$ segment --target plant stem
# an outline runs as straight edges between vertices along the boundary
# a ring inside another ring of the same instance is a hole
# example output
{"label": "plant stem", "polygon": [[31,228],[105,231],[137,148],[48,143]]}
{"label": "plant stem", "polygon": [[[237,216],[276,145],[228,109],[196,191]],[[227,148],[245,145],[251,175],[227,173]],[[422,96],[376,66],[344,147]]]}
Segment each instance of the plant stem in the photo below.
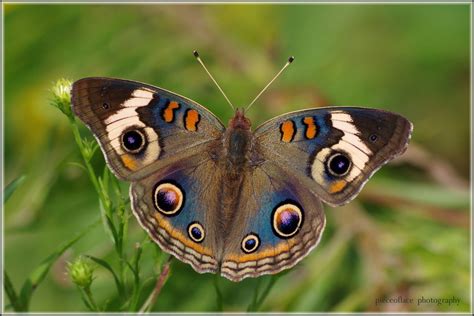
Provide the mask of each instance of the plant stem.
{"label": "plant stem", "polygon": [[271,290],[275,284],[279,277],[280,276],[274,275],[272,275],[270,280],[268,284],[263,291],[263,292],[260,297],[252,307],[254,308],[253,311],[258,311]]}
{"label": "plant stem", "polygon": [[80,288],[84,291],[85,295],[88,299],[90,304],[94,311],[99,311],[98,307],[93,297],[92,293],[89,286],[84,288]]}
{"label": "plant stem", "polygon": [[102,202],[105,202],[100,189],[99,183],[91,164],[90,163],[86,157],[84,148],[82,140],[79,131],[78,127],[74,119],[71,119],[70,122],[73,134],[75,141],[79,148],[91,180]]}
{"label": "plant stem", "polygon": [[160,293],[162,288],[167,280],[169,276],[170,269],[170,265],[172,257],[170,256],[169,258],[163,266],[161,270],[161,272],[157,280],[154,288],[140,310],[139,313],[143,313],[150,310],[153,306],[155,303],[157,298]]}
{"label": "plant stem", "polygon": [[7,295],[10,301],[11,306],[12,306],[14,311],[19,312],[17,311],[22,311],[23,307],[22,309],[21,303],[16,292],[10,279],[5,269],[4,272],[4,288]]}
{"label": "plant stem", "polygon": [[218,281],[219,279],[219,275],[216,274],[214,277],[214,287],[216,292],[217,306],[217,311],[223,312],[223,298],[222,293],[219,287]]}
{"label": "plant stem", "polygon": [[[99,197],[99,200],[104,210],[107,217],[109,217],[109,221],[104,220],[104,224],[112,230],[116,231],[112,216],[112,206],[108,197],[104,191],[105,189],[103,185],[101,186],[98,178],[90,162],[90,157],[87,156],[83,141],[81,138],[78,126],[74,118],[71,118],[70,123],[75,141],[79,147],[82,157],[90,178]],[[126,261],[126,258],[123,252],[123,243],[125,231],[123,229],[124,223],[123,218],[123,214],[121,214],[120,223],[121,236],[116,236],[116,234],[112,234],[116,251],[119,257],[119,271],[118,275],[120,284],[123,284],[125,277],[124,261]],[[123,200],[121,200],[119,207],[123,207]],[[118,188],[118,183],[115,184]],[[119,196],[120,200],[121,196]]]}
{"label": "plant stem", "polygon": [[259,278],[255,281],[257,282],[251,304],[248,306],[247,311],[247,312],[251,312],[256,311],[257,301],[259,296],[259,292],[262,278]]}

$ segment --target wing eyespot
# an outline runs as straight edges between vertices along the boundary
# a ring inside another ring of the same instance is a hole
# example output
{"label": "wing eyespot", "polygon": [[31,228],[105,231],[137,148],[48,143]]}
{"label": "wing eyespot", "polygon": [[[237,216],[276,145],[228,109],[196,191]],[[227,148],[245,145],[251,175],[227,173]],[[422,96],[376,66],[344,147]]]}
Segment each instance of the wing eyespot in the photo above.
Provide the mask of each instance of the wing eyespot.
{"label": "wing eyespot", "polygon": [[241,245],[242,251],[248,254],[254,252],[259,248],[260,244],[260,239],[258,235],[253,233],[250,233],[243,238]]}
{"label": "wing eyespot", "polygon": [[336,177],[342,177],[349,173],[350,168],[351,170],[352,163],[351,159],[345,154],[343,153],[337,152],[333,154],[327,159],[326,164],[327,169],[330,174]]}
{"label": "wing eyespot", "polygon": [[142,151],[145,147],[147,143],[147,141],[144,133],[139,129],[129,129],[122,134],[121,141],[121,145],[124,150],[129,153],[136,154]]}
{"label": "wing eyespot", "polygon": [[275,234],[282,239],[286,239],[291,237],[297,234],[301,227],[303,223],[303,217],[304,217],[302,208],[295,201],[288,200],[279,204],[274,208],[272,216],[272,227]]}
{"label": "wing eyespot", "polygon": [[203,226],[198,222],[197,221],[190,223],[188,226],[188,234],[191,239],[195,242],[197,243],[201,243],[204,240],[205,236],[205,232]]}
{"label": "wing eyespot", "polygon": [[183,191],[176,183],[166,182],[162,182],[157,184],[153,192],[153,198],[155,209],[159,212],[167,216],[173,216],[178,214],[182,209],[184,205],[185,196]]}

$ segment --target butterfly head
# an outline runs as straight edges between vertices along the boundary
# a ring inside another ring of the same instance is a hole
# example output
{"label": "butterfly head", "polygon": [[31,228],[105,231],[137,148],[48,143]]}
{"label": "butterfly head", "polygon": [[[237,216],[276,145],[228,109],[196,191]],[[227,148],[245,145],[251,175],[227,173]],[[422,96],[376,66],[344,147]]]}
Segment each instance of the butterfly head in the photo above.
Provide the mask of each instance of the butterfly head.
{"label": "butterfly head", "polygon": [[244,109],[242,108],[237,108],[234,116],[229,122],[229,128],[235,129],[239,129],[250,130],[251,126],[251,124],[250,120],[246,117],[245,116]]}

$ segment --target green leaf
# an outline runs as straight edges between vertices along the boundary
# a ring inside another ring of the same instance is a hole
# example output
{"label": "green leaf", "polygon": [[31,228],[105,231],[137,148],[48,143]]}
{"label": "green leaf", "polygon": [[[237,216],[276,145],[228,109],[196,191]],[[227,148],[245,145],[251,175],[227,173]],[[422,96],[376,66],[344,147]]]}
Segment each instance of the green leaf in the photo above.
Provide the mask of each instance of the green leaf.
{"label": "green leaf", "polygon": [[256,281],[257,284],[256,284],[254,293],[252,297],[252,301],[247,308],[247,312],[251,312],[256,311],[257,301],[259,296],[259,292],[261,284],[261,282],[263,278],[258,278]]}
{"label": "green leaf", "polygon": [[120,297],[124,298],[124,289],[123,285],[115,272],[111,266],[106,261],[96,257],[89,255],[85,255],[89,258],[106,269],[112,274]]}
{"label": "green leaf", "polygon": [[114,224],[111,218],[110,219],[108,213],[106,210],[101,200],[99,200],[99,205],[102,222],[104,229],[106,233],[114,244],[116,243],[117,238],[117,234],[115,229]]}
{"label": "green leaf", "polygon": [[68,162],[68,165],[74,166],[79,168],[87,172],[87,168],[82,164],[78,162]]}
{"label": "green leaf", "polygon": [[99,180],[102,186],[102,191],[103,189],[104,193],[108,195],[110,179],[110,174],[109,169],[107,165],[105,165],[104,168],[102,178],[99,178]]}
{"label": "green leaf", "polygon": [[132,293],[130,302],[128,310],[131,312],[134,311],[138,311],[138,306],[140,295],[142,288],[140,284],[140,259],[142,258],[143,250],[145,246],[150,245],[148,237],[145,237],[144,241],[137,243],[135,247],[136,251],[133,260],[132,258],[133,265],[126,261],[127,265],[132,272],[134,276],[134,281]]}
{"label": "green leaf", "polygon": [[138,303],[140,291],[141,290],[140,283],[139,274],[138,270],[135,270],[132,265],[128,262],[126,262],[127,267],[131,270],[134,276],[134,280],[131,298],[130,299],[130,303],[128,308],[128,312],[137,311],[138,307]]}
{"label": "green leaf", "polygon": [[6,271],[4,269],[4,285],[5,291],[9,299],[14,311],[20,311],[22,310],[21,303],[18,298],[17,294]]}
{"label": "green leaf", "polygon": [[7,201],[21,184],[23,183],[26,177],[27,176],[23,175],[14,180],[5,187],[4,191],[3,202],[6,203]]}
{"label": "green leaf", "polygon": [[[249,307],[248,306],[248,311],[252,311],[255,312],[259,310],[273,287],[278,279],[281,277],[281,273],[277,275],[273,275],[271,276],[267,285],[260,296],[256,300],[255,298]],[[255,294],[258,295],[258,293]]]}
{"label": "green leaf", "polygon": [[383,197],[384,196],[392,197],[426,205],[456,209],[468,209],[470,201],[470,192],[467,188],[466,190],[448,189],[438,184],[401,181],[401,180],[378,177],[371,180],[367,185],[366,191],[363,196],[369,193],[376,194]]}
{"label": "green leaf", "polygon": [[27,311],[29,307],[30,300],[35,289],[39,286],[46,276],[49,270],[56,260],[69,248],[89,232],[93,228],[101,221],[97,220],[90,225],[82,232],[66,243],[53,253],[49,256],[32,272],[28,278],[24,283],[21,290],[19,300],[21,304],[22,310],[20,311]]}

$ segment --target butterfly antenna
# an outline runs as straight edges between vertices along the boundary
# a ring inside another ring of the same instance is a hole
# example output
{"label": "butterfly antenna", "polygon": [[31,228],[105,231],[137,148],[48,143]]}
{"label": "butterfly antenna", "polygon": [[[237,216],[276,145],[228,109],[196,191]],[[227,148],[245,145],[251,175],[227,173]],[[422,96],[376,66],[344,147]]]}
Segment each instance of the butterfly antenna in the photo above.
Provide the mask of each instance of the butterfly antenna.
{"label": "butterfly antenna", "polygon": [[194,49],[193,54],[197,60],[202,66],[211,79],[215,84],[218,88],[222,94],[233,110],[235,110],[235,108],[231,102],[222,89],[214,78],[208,70],[204,64],[202,60],[199,55],[199,53],[195,50]]}
{"label": "butterfly antenna", "polygon": [[288,59],[288,60],[284,66],[281,69],[273,78],[261,91],[245,109],[245,112],[249,111],[248,110],[255,102],[266,90],[280,75],[294,60],[294,56],[290,56]]}

